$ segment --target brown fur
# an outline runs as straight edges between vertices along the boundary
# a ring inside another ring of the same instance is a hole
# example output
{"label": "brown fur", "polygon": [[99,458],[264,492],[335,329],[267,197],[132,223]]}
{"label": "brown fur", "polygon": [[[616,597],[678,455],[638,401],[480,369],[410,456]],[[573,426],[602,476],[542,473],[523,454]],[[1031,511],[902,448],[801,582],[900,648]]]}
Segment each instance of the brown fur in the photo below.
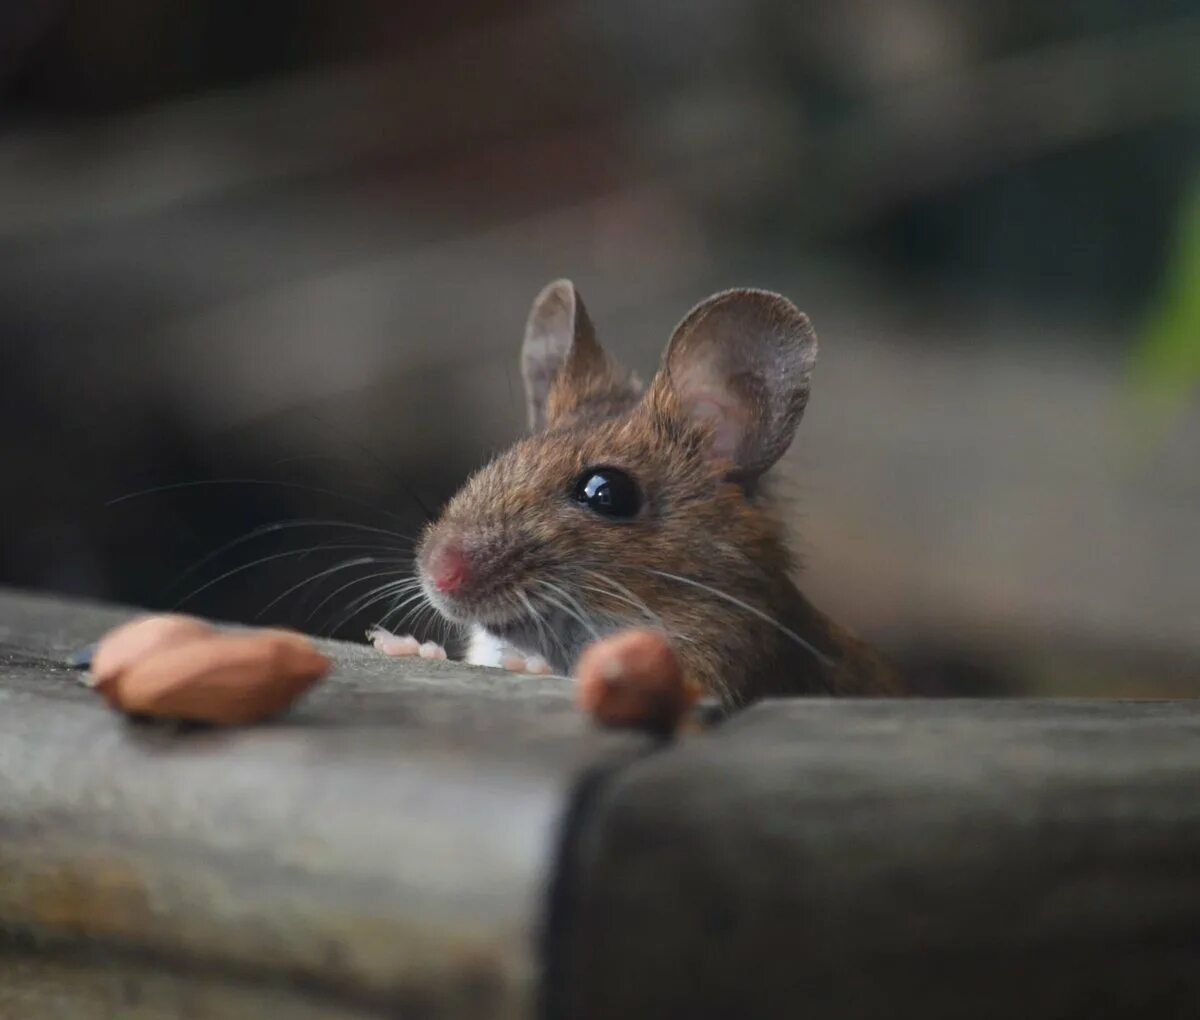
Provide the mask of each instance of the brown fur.
{"label": "brown fur", "polygon": [[[539,294],[527,333],[526,380],[548,366],[529,364],[530,336],[537,334],[535,354],[544,355],[539,308],[551,301],[556,325],[572,328],[541,405],[531,407],[531,421],[543,418],[546,425],[473,475],[423,537],[419,563],[438,542],[456,540],[470,556],[472,582],[451,599],[425,588],[440,611],[460,623],[481,623],[518,647],[544,655],[564,673],[594,635],[646,624],[663,627],[690,677],[731,706],[762,696],[821,693],[871,695],[903,693],[901,683],[877,654],[815,610],[791,581],[794,566],[780,521],[755,483],[786,447],[803,410],[816,342],[805,318],[781,298],[753,291],[727,292],[695,309],[677,329],[662,368],[643,395],[636,380],[603,354],[575,289],[563,281]],[[619,522],[597,515],[570,498],[579,474],[600,464],[624,469],[640,483],[646,504],[635,519]],[[728,456],[714,456],[714,425],[696,412],[693,389],[679,380],[698,364],[716,380],[718,400],[736,403],[737,443]],[[714,375],[709,362],[695,360],[700,349],[704,358],[735,358],[739,370]],[[742,342],[743,329],[775,337],[744,351],[730,348]],[[530,619],[528,605],[544,615],[554,637]],[[754,608],[756,614],[708,591],[703,585]]]}

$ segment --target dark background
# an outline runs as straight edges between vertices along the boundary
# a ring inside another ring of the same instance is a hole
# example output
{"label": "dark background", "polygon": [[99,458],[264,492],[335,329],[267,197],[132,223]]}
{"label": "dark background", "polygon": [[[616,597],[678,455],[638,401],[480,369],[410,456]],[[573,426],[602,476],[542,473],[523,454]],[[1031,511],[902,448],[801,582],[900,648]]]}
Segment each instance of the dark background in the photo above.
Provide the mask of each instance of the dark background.
{"label": "dark background", "polygon": [[404,567],[406,539],[473,467],[517,434],[523,421],[516,356],[528,301],[549,278],[572,276],[610,348],[647,373],[683,311],[711,291],[740,283],[781,289],[812,315],[823,345],[811,407],[785,471],[813,600],[920,670],[927,690],[1156,695],[1200,693],[1200,431],[1194,385],[1200,336],[1188,209],[1200,207],[1200,1],[1113,0],[1069,3],[907,0],[548,3],[233,2],[33,0],[0,8],[0,582],[357,636],[385,607],[355,613],[353,600]]}

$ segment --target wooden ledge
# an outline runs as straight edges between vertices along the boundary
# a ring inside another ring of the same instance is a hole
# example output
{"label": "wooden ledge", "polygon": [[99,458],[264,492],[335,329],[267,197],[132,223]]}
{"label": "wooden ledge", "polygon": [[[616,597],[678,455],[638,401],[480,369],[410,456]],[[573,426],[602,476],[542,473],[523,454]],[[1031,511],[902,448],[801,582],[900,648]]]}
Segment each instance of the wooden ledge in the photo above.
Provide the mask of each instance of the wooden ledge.
{"label": "wooden ledge", "polygon": [[518,677],[446,663],[389,661],[357,646],[329,645],[337,673],[282,721],[253,729],[217,731],[131,723],[112,714],[61,662],[129,612],[15,593],[0,593],[0,1017],[201,1017],[652,1018],[1196,1016],[1200,997],[1200,702],[964,701],[793,701],[760,704],[710,731],[661,746],[635,734],[598,732],[573,710],[568,681]]}

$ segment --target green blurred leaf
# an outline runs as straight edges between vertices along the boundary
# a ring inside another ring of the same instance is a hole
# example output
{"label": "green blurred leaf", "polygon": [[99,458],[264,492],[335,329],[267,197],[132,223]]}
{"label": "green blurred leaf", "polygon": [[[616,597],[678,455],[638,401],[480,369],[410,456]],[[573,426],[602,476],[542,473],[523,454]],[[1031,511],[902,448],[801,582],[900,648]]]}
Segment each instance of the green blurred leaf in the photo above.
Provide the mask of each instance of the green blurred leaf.
{"label": "green blurred leaf", "polygon": [[1175,248],[1165,274],[1161,295],[1152,312],[1134,354],[1133,371],[1140,390],[1147,396],[1175,407],[1185,401],[1200,385],[1200,187],[1196,187],[1184,207]]}

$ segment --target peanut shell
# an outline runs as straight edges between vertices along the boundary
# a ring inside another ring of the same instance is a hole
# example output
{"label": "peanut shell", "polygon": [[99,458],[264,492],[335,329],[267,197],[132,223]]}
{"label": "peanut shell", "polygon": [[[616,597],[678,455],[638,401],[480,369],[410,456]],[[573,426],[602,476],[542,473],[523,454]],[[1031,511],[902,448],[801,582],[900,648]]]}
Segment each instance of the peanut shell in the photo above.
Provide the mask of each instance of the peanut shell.
{"label": "peanut shell", "polygon": [[663,636],[652,631],[634,630],[601,640],[585,649],[576,666],[577,700],[581,708],[602,724],[617,726],[645,726],[674,730],[699,698],[699,691],[684,677],[679,661]]}
{"label": "peanut shell", "polygon": [[182,615],[171,614],[140,617],[110,631],[100,641],[93,656],[90,669],[92,685],[102,688],[120,673],[151,653],[164,648],[216,633],[215,627],[193,617]]}
{"label": "peanut shell", "polygon": [[254,723],[283,711],[329,670],[331,664],[303,635],[279,630],[261,630],[243,634],[211,634],[162,648],[142,658],[107,683],[102,690],[112,706],[127,713],[233,725]]}

